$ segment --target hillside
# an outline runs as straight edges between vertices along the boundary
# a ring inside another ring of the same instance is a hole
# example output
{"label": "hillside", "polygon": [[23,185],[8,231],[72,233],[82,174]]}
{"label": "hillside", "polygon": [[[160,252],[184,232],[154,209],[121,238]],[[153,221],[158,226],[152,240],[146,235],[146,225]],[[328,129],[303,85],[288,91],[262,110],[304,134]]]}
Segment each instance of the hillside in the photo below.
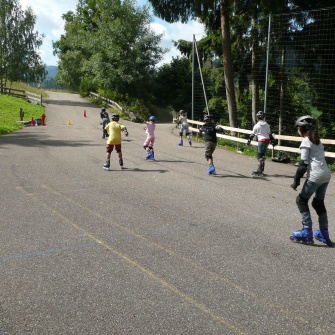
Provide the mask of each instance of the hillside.
{"label": "hillside", "polygon": [[48,66],[47,64],[46,69],[48,73],[46,77],[46,79],[53,78],[55,78],[58,70],[58,66]]}

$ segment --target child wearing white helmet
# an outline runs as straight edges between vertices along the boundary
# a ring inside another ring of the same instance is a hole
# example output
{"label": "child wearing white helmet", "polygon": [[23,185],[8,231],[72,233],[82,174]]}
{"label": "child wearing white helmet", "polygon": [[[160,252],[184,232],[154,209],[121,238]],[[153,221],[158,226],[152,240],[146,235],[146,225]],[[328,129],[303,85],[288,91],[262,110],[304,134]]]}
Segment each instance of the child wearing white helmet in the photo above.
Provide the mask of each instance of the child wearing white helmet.
{"label": "child wearing white helmet", "polygon": [[189,128],[186,111],[182,110],[180,110],[179,115],[177,122],[177,124],[180,124],[179,134],[180,136],[180,140],[178,144],[179,146],[183,146],[183,134],[185,130],[185,132],[189,145],[192,146],[192,142],[191,141]]}
{"label": "child wearing white helmet", "polygon": [[314,193],[312,202],[312,206],[317,213],[319,225],[319,229],[314,231],[314,237],[318,240],[326,244],[330,247],[335,247],[335,243],[330,240],[328,229],[328,217],[324,202],[327,188],[331,178],[331,174],[327,166],[324,153],[324,148],[315,129],[316,121],[313,117],[308,115],[298,118],[295,124],[299,134],[303,139],[300,145],[301,159],[295,175],[293,184],[291,186],[295,192],[300,184],[300,180],[307,171],[307,176],[300,192],[296,199],[296,203],[300,212],[303,226],[301,230],[295,230],[289,238],[294,242],[298,242],[308,244],[313,244],[312,220],[308,202]]}
{"label": "child wearing white helmet", "polygon": [[257,122],[254,126],[252,132],[249,137],[247,144],[249,145],[255,136],[257,136],[258,145],[257,152],[258,168],[252,172],[255,175],[263,175],[264,170],[265,166],[265,161],[266,151],[270,142],[273,145],[275,145],[275,141],[271,133],[269,124],[264,120],[264,113],[260,110],[256,115]]}

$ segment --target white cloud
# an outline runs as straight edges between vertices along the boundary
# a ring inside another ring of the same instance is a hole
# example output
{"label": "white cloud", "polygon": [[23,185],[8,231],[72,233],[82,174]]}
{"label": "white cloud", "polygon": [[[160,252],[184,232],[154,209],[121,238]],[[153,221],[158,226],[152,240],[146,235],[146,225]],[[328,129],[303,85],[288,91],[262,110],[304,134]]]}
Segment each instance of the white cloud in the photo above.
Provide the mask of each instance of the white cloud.
{"label": "white cloud", "polygon": [[193,34],[197,40],[204,36],[204,26],[198,22],[194,21],[184,24],[180,22],[170,24],[156,18],[155,21],[151,25],[152,29],[159,34],[163,33],[164,35],[161,42],[161,46],[170,50],[164,55],[162,63],[169,63],[172,59],[172,57],[181,56],[180,52],[174,47],[173,42],[180,40],[193,41]]}
{"label": "white cloud", "polygon": [[45,2],[45,0],[20,0],[20,3],[23,9],[31,7],[36,19],[35,30],[44,35],[43,44],[39,51],[42,58],[42,61],[48,65],[57,65],[58,58],[53,55],[53,51],[52,42],[57,41],[64,32],[64,20],[62,19],[62,15],[69,11],[75,11],[78,1],[76,0],[62,0]]}
{"label": "white cloud", "polygon": [[[52,42],[58,41],[62,33],[64,35],[64,20],[62,19],[62,15],[69,11],[75,11],[78,1],[79,0],[60,0],[47,2],[44,0],[19,0],[23,9],[27,9],[27,7],[31,7],[36,17],[36,21],[35,30],[45,35],[42,46],[39,50],[43,62],[48,65],[57,65],[58,59],[53,54]],[[193,21],[187,24],[177,23],[169,24],[155,17],[151,26],[156,33],[164,33],[161,44],[162,48],[168,48],[169,50],[164,56],[162,63],[166,63],[171,61],[172,57],[180,56],[180,52],[173,46],[172,40],[177,41],[181,39],[192,41],[194,33],[198,36],[204,32],[203,24]],[[142,5],[144,1],[139,0],[138,2]]]}

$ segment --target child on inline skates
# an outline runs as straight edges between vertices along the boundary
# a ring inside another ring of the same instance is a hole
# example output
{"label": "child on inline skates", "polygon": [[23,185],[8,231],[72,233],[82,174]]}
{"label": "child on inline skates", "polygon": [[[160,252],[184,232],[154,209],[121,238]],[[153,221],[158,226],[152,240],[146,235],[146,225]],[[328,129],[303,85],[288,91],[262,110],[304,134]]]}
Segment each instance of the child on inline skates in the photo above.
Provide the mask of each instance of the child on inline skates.
{"label": "child on inline skates", "polygon": [[100,123],[102,126],[102,138],[105,139],[105,136],[108,136],[107,131],[105,129],[106,126],[110,121],[108,113],[105,108],[102,108],[100,113],[101,123]]}
{"label": "child on inline skates", "polygon": [[199,129],[199,133],[204,133],[205,149],[205,157],[208,163],[208,175],[214,175],[217,173],[216,172],[213,161],[213,154],[216,148],[217,144],[217,132],[224,132],[223,128],[222,128],[218,126],[214,123],[214,119],[212,115],[205,115],[204,118],[204,122],[205,122]]}
{"label": "child on inline skates", "polygon": [[126,127],[118,122],[119,120],[119,115],[117,114],[112,114],[112,118],[111,116],[112,121],[106,125],[105,130],[109,132],[109,136],[107,140],[106,153],[106,161],[103,166],[104,169],[108,170],[110,166],[110,161],[111,153],[115,146],[115,151],[117,152],[119,160],[119,164],[122,169],[123,165],[123,161],[121,147],[121,131],[125,132],[126,137],[128,136],[128,132]]}
{"label": "child on inline skates", "polygon": [[147,153],[146,158],[146,160],[154,160],[154,151],[153,147],[155,140],[155,127],[156,127],[155,123],[156,119],[155,116],[150,116],[149,119],[149,121],[144,121],[145,125],[146,123],[145,131],[147,135],[146,139],[143,145],[143,146]]}
{"label": "child on inline skates", "polygon": [[328,229],[328,220],[327,213],[324,202],[327,188],[331,178],[331,174],[328,168],[325,160],[324,149],[317,132],[315,129],[316,121],[313,117],[308,115],[298,118],[295,124],[300,135],[303,139],[300,145],[301,159],[295,175],[293,184],[291,186],[295,192],[300,184],[300,180],[307,171],[307,175],[300,194],[297,196],[296,201],[302,220],[302,230],[295,230],[289,238],[294,242],[299,242],[309,244],[313,244],[312,220],[308,204],[309,200],[313,194],[312,206],[318,215],[319,229],[314,231],[314,237],[318,240],[326,244],[330,247],[335,247],[335,243],[330,240]]}
{"label": "child on inline skates", "polygon": [[189,127],[187,119],[187,114],[184,110],[180,110],[178,119],[177,120],[177,124],[180,124],[180,131],[179,129],[180,140],[178,144],[179,146],[183,146],[183,132],[185,131],[188,142],[191,147],[192,145],[192,144],[190,136]]}
{"label": "child on inline skates", "polygon": [[258,168],[252,173],[258,175],[263,175],[265,164],[265,157],[266,151],[270,142],[274,147],[275,141],[270,131],[270,127],[268,123],[264,119],[264,113],[260,110],[256,115],[257,123],[254,125],[253,130],[249,137],[247,144],[248,146],[257,134],[258,143],[257,154],[258,164]]}

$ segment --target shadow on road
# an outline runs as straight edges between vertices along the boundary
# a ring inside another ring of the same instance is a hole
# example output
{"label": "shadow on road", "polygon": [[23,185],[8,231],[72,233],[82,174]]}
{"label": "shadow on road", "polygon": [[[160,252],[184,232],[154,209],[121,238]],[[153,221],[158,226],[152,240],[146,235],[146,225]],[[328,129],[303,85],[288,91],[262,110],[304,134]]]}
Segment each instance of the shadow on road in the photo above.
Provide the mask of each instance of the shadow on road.
{"label": "shadow on road", "polygon": [[71,106],[93,108],[97,108],[97,106],[89,102],[84,101],[80,101],[62,100],[57,100],[45,99],[44,102],[44,104],[61,105],[67,106]]}
{"label": "shadow on road", "polygon": [[106,172],[122,172],[126,171],[131,172],[155,172],[164,173],[169,172],[169,170],[157,169],[149,169],[151,170],[136,168],[130,168],[124,167],[121,169],[116,169],[114,170],[110,169]]}
{"label": "shadow on road", "polygon": [[2,137],[0,144],[0,148],[4,145],[12,144],[24,147],[43,147],[47,146],[54,147],[71,147],[92,146],[101,146],[101,145],[86,141],[82,141],[60,140],[55,140],[51,139],[49,140],[45,138],[45,135],[40,136],[29,133],[21,132],[16,134],[15,132],[16,136],[6,136]]}

